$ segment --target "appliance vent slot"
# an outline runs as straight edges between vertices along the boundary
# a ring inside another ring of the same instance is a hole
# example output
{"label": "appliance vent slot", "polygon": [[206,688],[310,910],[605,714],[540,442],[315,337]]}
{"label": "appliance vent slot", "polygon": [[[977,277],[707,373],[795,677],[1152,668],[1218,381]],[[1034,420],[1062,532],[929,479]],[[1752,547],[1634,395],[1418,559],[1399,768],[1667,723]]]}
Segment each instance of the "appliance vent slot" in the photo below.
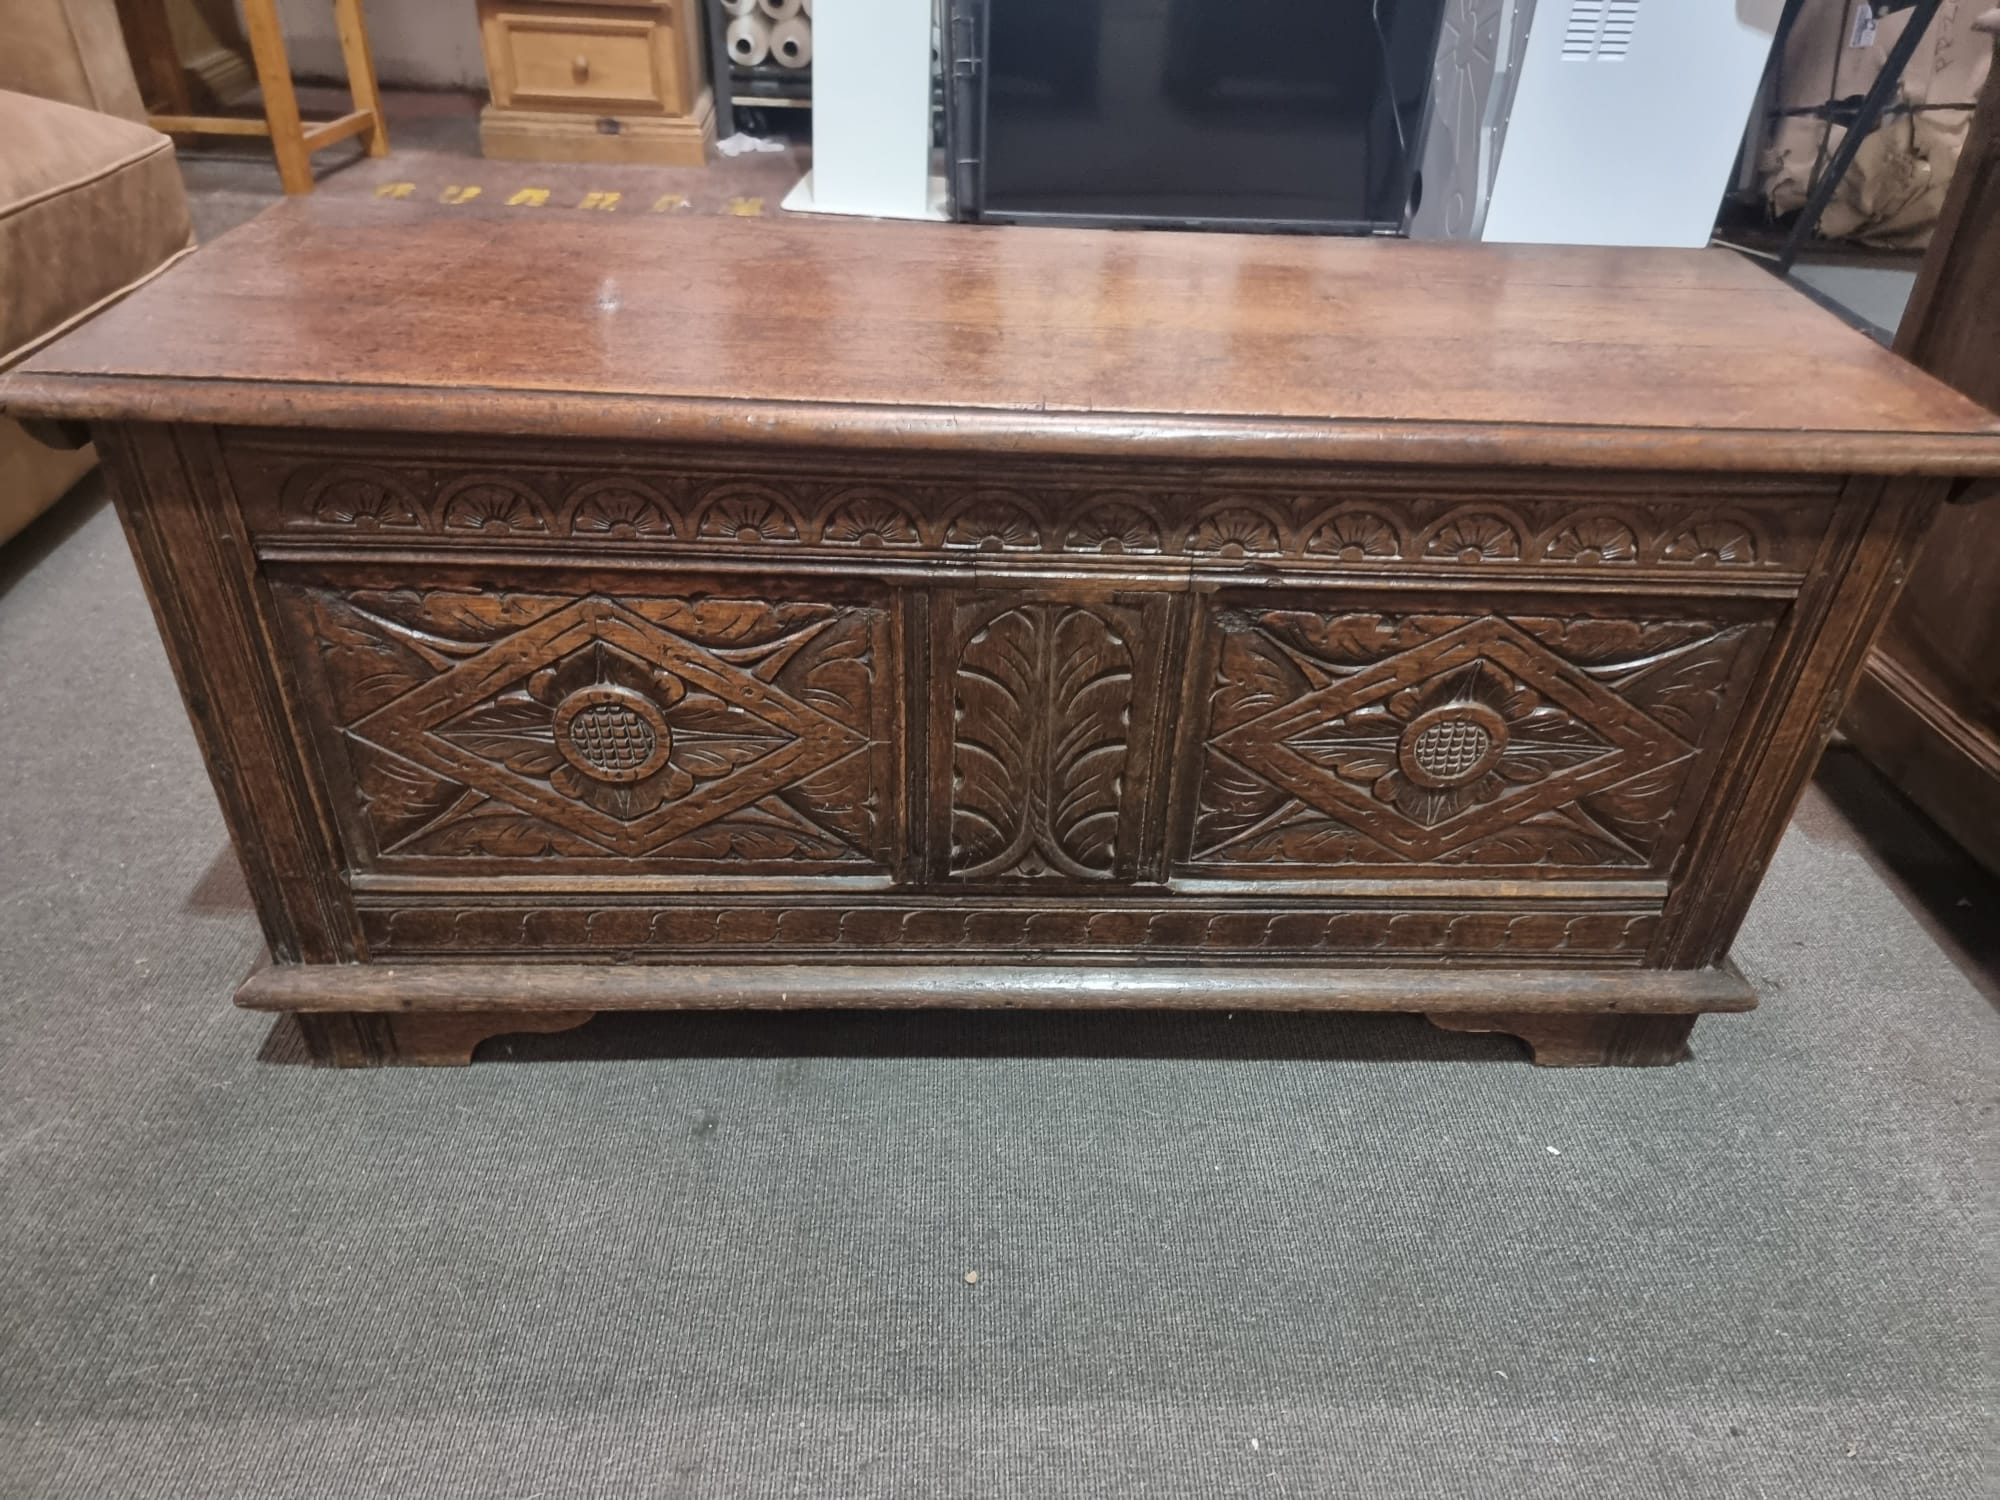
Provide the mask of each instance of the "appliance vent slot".
{"label": "appliance vent slot", "polygon": [[1624,59],[1629,52],[1641,0],[1571,0],[1561,56],[1564,61],[1615,61]]}

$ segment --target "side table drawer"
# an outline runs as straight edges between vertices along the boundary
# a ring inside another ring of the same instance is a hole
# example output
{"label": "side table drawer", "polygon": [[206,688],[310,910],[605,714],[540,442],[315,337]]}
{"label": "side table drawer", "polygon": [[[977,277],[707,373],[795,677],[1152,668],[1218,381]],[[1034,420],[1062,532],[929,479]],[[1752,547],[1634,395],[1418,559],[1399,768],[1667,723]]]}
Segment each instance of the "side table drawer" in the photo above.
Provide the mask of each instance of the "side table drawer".
{"label": "side table drawer", "polygon": [[686,111],[672,7],[538,7],[530,5],[488,5],[482,15],[495,105],[676,114]]}

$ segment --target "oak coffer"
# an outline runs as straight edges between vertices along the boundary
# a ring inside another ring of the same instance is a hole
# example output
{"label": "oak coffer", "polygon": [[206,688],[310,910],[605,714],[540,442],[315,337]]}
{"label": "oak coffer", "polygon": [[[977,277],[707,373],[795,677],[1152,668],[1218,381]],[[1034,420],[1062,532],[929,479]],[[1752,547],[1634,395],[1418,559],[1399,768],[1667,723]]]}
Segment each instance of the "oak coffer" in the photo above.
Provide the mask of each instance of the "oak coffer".
{"label": "oak coffer", "polygon": [[2000,423],[1728,252],[1636,251],[447,209],[317,198],[288,203],[202,252],[4,378],[6,407],[95,437],[271,946],[237,1001],[297,1013],[317,1051],[336,1062],[465,1059],[484,1035],[568,1026],[597,1010],[722,1006],[1094,1005],[1396,1009],[1525,1037],[1545,1063],[1676,1059],[1697,1014],[1755,1003],[1725,953],[1929,516],[1965,480],[2000,474]]}

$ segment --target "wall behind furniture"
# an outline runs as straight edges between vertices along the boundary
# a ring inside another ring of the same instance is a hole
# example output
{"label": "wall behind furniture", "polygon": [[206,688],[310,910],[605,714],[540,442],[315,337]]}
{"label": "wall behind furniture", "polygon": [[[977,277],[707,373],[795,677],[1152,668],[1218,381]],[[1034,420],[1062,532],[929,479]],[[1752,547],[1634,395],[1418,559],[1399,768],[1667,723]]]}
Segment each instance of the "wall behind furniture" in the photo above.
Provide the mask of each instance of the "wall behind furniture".
{"label": "wall behind furniture", "polygon": [[[488,80],[482,56],[476,8],[470,0],[373,0],[365,6],[373,53],[380,83],[391,86],[486,89]],[[296,77],[338,79],[344,75],[330,0],[278,0],[278,9]]]}

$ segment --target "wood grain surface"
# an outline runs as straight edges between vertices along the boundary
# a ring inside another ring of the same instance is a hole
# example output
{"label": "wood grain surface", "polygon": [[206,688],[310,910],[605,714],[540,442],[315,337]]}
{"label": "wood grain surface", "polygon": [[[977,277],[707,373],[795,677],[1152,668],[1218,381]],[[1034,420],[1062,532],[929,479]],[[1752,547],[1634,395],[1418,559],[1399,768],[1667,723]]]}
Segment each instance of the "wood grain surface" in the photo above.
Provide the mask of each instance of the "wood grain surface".
{"label": "wood grain surface", "polygon": [[290,202],[215,244],[0,380],[0,404],[23,416],[434,429],[445,401],[455,430],[857,446],[1262,457],[1402,462],[1636,465],[1766,472],[2000,474],[2000,421],[1728,252],[1434,245],[1311,238],[661,218],[606,221],[492,213],[411,218],[388,204]]}

